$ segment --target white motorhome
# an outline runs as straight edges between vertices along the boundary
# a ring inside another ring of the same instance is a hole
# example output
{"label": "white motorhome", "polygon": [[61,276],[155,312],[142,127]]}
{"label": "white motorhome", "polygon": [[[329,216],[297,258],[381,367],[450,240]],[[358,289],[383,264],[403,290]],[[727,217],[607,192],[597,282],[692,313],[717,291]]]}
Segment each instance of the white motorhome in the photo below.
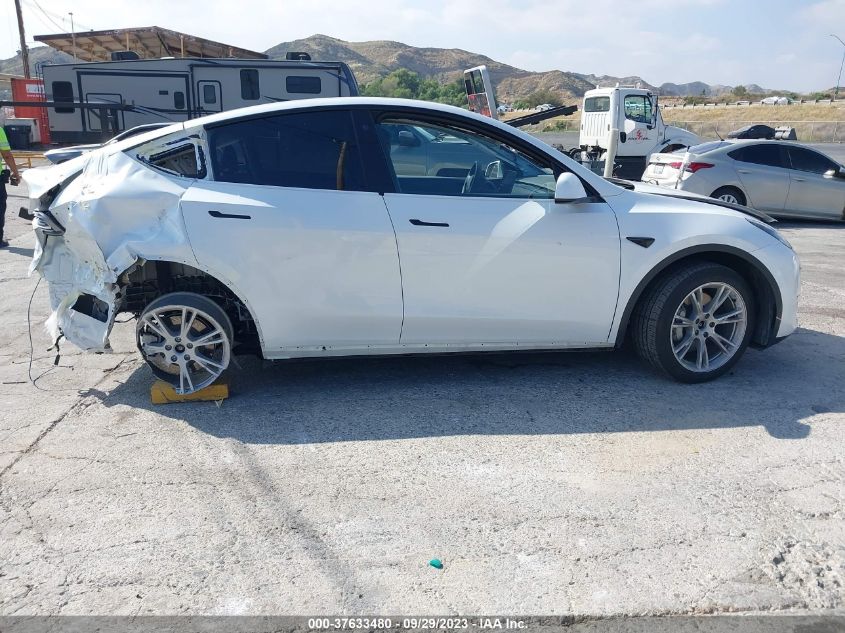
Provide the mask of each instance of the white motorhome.
{"label": "white motorhome", "polygon": [[615,86],[611,88],[596,88],[585,93],[582,108],[579,147],[569,151],[573,157],[597,161],[604,159],[610,145],[611,133],[618,131],[614,163],[619,166],[614,170],[614,175],[624,178],[639,180],[647,166],[649,155],[656,152],[669,152],[701,143],[700,137],[684,129],[666,125],[663,121],[658,104],[658,97],[647,89]]}
{"label": "white motorhome", "polygon": [[[307,98],[358,95],[358,87],[353,73],[345,63],[302,60],[279,61],[250,59],[166,58],[158,59],[44,65],[43,76],[47,101],[68,102],[68,106],[48,107],[51,139],[60,143],[100,142],[123,130],[142,124],[165,121],[182,121],[204,115],[256,104]],[[99,104],[112,107],[74,107],[74,103]]]}

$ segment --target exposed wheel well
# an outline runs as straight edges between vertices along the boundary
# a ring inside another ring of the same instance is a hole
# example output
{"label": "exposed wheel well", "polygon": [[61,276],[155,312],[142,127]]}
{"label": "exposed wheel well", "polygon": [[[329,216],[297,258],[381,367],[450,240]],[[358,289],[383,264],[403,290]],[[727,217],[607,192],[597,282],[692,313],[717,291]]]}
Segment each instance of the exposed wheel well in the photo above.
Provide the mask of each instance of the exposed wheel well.
{"label": "exposed wheel well", "polygon": [[142,260],[122,275],[120,280],[123,296],[120,311],[129,312],[137,316],[153,301],[163,295],[174,292],[192,292],[211,299],[221,307],[230,319],[234,330],[234,340],[241,353],[259,350],[259,339],[254,319],[246,305],[226,284],[206,272],[185,264],[166,261],[146,261]]}
{"label": "exposed wheel well", "polygon": [[755,346],[767,346],[773,342],[777,331],[776,323],[780,316],[782,307],[778,286],[771,275],[760,262],[751,256],[731,247],[721,246],[686,249],[658,265],[638,285],[625,307],[616,340],[616,346],[620,347],[627,339],[629,321],[635,307],[647,294],[647,290],[660,283],[666,276],[692,263],[709,262],[721,264],[738,272],[746,281],[752,289],[756,310],[756,322],[753,329],[751,344]]}

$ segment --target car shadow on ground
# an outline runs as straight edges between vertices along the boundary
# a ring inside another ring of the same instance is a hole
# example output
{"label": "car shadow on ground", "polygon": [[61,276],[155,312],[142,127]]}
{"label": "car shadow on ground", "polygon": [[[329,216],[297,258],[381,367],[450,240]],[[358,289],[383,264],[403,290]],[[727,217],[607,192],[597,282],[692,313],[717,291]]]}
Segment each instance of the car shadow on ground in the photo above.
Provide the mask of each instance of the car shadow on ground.
{"label": "car shadow on ground", "polygon": [[295,444],[462,435],[522,435],[607,433],[761,426],[775,438],[798,439],[809,436],[810,426],[804,421],[817,414],[845,411],[845,338],[801,329],[786,341],[766,351],[749,350],[732,372],[715,381],[698,385],[681,385],[652,372],[631,353],[536,353],[303,361],[267,363],[251,357],[239,357],[241,368],[230,371],[231,397],[219,407],[212,403],[151,404],[149,391],[153,378],[145,365],[134,371],[126,382],[109,393],[94,392],[107,406],[126,405],[184,422],[209,435],[257,444]]}

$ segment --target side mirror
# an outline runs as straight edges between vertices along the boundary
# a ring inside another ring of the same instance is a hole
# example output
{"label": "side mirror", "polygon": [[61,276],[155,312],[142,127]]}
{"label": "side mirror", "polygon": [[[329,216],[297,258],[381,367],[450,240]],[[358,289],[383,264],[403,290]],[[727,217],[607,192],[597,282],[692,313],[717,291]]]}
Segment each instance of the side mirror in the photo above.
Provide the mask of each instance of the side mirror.
{"label": "side mirror", "polygon": [[829,170],[822,175],[827,178],[845,179],[845,167],[841,166],[837,169],[833,169]]}
{"label": "side mirror", "polygon": [[586,191],[581,181],[575,174],[569,172],[565,172],[560,174],[556,182],[555,191],[555,203],[569,203],[587,197]]}
{"label": "side mirror", "polygon": [[400,130],[398,133],[398,144],[403,147],[415,147],[420,145],[420,140],[416,137],[408,130]]}

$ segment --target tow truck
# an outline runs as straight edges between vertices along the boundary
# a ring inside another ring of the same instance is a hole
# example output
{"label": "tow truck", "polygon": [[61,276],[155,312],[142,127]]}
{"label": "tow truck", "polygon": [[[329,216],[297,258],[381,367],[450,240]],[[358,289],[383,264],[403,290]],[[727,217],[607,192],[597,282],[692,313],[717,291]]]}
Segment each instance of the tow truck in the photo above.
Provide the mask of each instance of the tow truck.
{"label": "tow truck", "polygon": [[[646,168],[650,154],[671,152],[701,143],[701,139],[687,130],[665,124],[660,113],[658,95],[639,87],[616,87],[598,87],[586,92],[583,99],[579,143],[577,147],[564,150],[568,155],[607,177],[616,177],[639,181]],[[497,118],[495,99],[487,68],[480,66],[465,71],[464,76],[470,110]],[[563,106],[506,121],[518,127],[539,122],[552,117],[571,114],[577,110],[577,106]]]}
{"label": "tow truck", "polygon": [[[464,70],[464,82],[470,111],[472,111],[498,120],[498,109],[488,70],[485,65]],[[553,106],[531,114],[507,120],[505,123],[515,127],[520,127],[537,123],[556,116],[567,116],[577,111],[577,106]]]}

